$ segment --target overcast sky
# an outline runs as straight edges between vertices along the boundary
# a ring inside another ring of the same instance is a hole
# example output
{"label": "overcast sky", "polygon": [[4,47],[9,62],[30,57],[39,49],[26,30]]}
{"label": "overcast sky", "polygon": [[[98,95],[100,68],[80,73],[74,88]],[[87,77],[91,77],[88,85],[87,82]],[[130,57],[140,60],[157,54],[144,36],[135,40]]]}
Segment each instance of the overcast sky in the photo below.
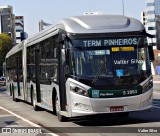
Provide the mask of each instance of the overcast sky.
{"label": "overcast sky", "polygon": [[[123,0],[0,0],[0,5],[9,5],[13,6],[13,11],[16,16],[24,16],[24,22],[25,30],[29,35],[30,36],[38,32],[38,21],[43,20],[48,23],[53,24],[54,24],[63,18],[69,17],[77,15],[81,15],[85,12],[101,12],[104,14],[123,14],[122,1]],[[139,20],[141,19],[141,11],[146,10],[146,0],[124,0],[124,3],[125,15],[128,16],[136,18]]]}

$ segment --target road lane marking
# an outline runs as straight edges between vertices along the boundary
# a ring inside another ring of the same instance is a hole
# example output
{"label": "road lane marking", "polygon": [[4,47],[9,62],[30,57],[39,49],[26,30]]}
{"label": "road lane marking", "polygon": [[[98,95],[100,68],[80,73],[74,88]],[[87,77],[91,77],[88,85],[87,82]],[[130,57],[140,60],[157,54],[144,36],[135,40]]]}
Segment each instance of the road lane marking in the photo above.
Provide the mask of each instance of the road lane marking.
{"label": "road lane marking", "polygon": [[153,81],[153,83],[158,84],[160,83],[160,81]]}
{"label": "road lane marking", "polygon": [[[39,125],[36,124],[20,116],[16,114],[11,111],[8,110],[1,106],[0,107],[0,108],[13,115],[27,123],[33,126],[34,127],[38,127],[43,128],[46,132],[47,130],[47,134],[49,134],[53,136],[60,136],[54,133],[52,133],[48,130]],[[43,134],[45,134],[44,132]]]}
{"label": "road lane marking", "polygon": [[156,92],[154,92],[152,93],[159,94],[160,96],[160,93]]}

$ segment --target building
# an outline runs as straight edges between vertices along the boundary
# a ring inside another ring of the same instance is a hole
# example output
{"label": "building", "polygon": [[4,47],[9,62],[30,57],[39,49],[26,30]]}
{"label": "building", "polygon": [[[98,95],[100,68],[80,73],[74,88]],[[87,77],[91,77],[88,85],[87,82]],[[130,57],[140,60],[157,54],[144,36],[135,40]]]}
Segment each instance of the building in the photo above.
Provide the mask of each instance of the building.
{"label": "building", "polygon": [[15,23],[16,37],[16,44],[20,43],[22,38],[21,37],[21,33],[25,32],[24,31],[24,20],[23,16],[16,16],[15,19]]}
{"label": "building", "polygon": [[[160,0],[147,0],[148,1],[146,3],[147,7],[146,11],[142,12],[141,17],[142,15],[142,21],[145,26],[147,33],[151,34],[155,38],[149,38],[148,41],[150,45],[153,45],[154,53],[155,57],[155,61],[153,62],[154,66],[153,65],[152,71],[154,68],[157,72],[157,66],[159,66],[160,62]],[[152,72],[153,74],[154,76],[154,72]]]}
{"label": "building", "polygon": [[[155,0],[147,0],[147,7],[146,14],[147,18],[146,16],[147,20],[147,29],[146,29],[148,33],[154,36],[153,41],[154,49],[157,49],[157,45],[156,34],[156,24],[155,19],[156,21],[155,14]],[[150,39],[149,43],[153,42],[151,40]]]}
{"label": "building", "polygon": [[27,33],[25,32],[24,31],[24,17],[22,16],[16,16],[15,19],[15,23],[16,37],[16,44],[20,43],[22,41],[28,37]]}
{"label": "building", "polygon": [[146,30],[147,30],[147,18],[146,11],[142,11],[141,14],[141,20],[143,24],[144,25]]}
{"label": "building", "polygon": [[156,49],[160,50],[160,0],[147,0],[147,7],[146,11],[142,12],[141,17],[142,15],[142,21],[145,26],[146,30],[149,34],[153,35],[155,37],[151,40],[150,38],[149,40],[149,44],[154,43],[151,45],[154,45],[154,48],[152,49]]}
{"label": "building", "polygon": [[13,10],[12,6],[6,5],[8,6],[0,6],[0,33],[7,33],[11,36],[12,44],[14,45],[16,41],[15,25],[15,15],[13,14]]}

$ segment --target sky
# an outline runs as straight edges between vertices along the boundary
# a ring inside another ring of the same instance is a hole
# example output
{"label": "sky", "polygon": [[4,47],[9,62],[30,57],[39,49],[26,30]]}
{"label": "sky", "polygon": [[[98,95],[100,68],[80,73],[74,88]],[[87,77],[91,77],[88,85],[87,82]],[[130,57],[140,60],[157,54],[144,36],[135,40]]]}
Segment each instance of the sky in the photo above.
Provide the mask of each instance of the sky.
{"label": "sky", "polygon": [[[0,6],[8,5],[13,6],[13,13],[17,16],[24,16],[24,28],[25,32],[27,32],[29,36],[31,36],[35,34],[39,31],[38,28],[38,22],[41,20],[50,24],[55,24],[62,19],[65,18],[73,16],[82,15],[86,12],[101,12],[104,14],[110,15],[114,14],[121,15],[123,14],[123,11],[122,0],[0,0]],[[147,10],[146,9],[146,0],[124,0],[124,14],[127,16],[135,18],[139,20],[141,20],[141,11]]]}

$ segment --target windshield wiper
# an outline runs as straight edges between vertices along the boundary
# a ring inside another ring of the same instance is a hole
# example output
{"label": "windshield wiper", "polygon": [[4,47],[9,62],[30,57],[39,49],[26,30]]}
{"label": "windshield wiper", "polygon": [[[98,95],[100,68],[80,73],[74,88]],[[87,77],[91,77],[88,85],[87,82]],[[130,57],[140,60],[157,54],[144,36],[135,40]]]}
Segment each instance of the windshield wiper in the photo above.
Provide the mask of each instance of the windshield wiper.
{"label": "windshield wiper", "polygon": [[98,78],[101,73],[105,63],[101,64],[101,65],[93,79],[92,84],[96,82]]}

